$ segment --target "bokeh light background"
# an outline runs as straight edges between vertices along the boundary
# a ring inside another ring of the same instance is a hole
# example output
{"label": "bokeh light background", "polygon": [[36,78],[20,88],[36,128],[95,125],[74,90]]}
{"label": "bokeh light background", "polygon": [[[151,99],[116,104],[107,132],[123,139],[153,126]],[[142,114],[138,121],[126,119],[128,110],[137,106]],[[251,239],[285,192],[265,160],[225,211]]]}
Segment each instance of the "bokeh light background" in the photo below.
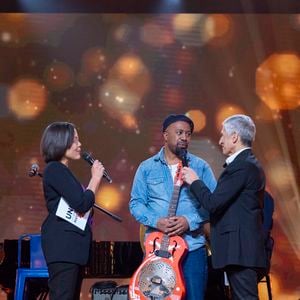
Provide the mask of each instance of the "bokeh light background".
{"label": "bokeh light background", "polygon": [[[108,14],[9,14],[1,13],[0,19],[0,241],[9,238],[16,238],[24,232],[38,232],[46,214],[40,177],[29,178],[28,174],[31,164],[38,163],[42,172],[44,165],[39,153],[40,136],[48,123],[59,120],[71,121],[77,125],[83,147],[102,161],[114,180],[112,185],[103,182],[96,203],[121,216],[125,220],[121,224],[100,212],[95,210],[94,225],[94,236],[95,240],[132,241],[139,239],[139,226],[129,214],[128,204],[133,176],[139,163],[159,150],[162,143],[161,130],[162,120],[170,113],[185,113],[195,121],[195,132],[189,150],[209,161],[217,177],[221,171],[224,158],[218,146],[220,124],[225,117],[237,113],[246,113],[253,117],[257,125],[257,134],[254,150],[264,167],[268,181],[268,188],[275,200],[275,209],[273,235],[275,242],[271,273],[274,299],[300,299],[300,206],[299,187],[300,177],[299,150],[300,128],[299,108],[300,104],[300,14],[158,14],[154,15]],[[89,178],[89,166],[83,161],[73,162],[71,168],[85,185]]]}

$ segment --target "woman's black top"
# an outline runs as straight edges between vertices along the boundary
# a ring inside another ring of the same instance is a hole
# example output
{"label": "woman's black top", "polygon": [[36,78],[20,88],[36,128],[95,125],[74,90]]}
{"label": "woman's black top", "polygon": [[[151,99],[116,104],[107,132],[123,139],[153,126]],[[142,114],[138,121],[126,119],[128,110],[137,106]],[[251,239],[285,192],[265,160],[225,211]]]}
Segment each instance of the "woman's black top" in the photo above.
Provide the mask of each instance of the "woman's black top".
{"label": "woman's black top", "polygon": [[49,214],[43,223],[41,228],[42,236],[42,246],[47,263],[58,262],[70,262],[85,265],[88,260],[90,246],[92,238],[92,234],[89,224],[86,225],[85,230],[83,230],[55,215],[61,196],[77,213],[84,213],[91,209],[95,201],[95,194],[90,190],[84,190],[82,186],[69,169],[69,168],[60,162],[54,161],[48,163],[44,171],[43,178],[43,186],[47,209]]}

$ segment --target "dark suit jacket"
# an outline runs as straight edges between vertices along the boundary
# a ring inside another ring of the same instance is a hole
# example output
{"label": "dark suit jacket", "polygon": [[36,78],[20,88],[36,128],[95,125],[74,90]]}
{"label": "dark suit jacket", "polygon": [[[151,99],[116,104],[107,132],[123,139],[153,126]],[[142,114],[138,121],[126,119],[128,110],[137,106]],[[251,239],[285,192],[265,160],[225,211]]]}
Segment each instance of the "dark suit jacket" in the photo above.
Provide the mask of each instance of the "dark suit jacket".
{"label": "dark suit jacket", "polygon": [[43,185],[47,208],[49,213],[46,219],[42,225],[42,247],[47,263],[56,262],[70,262],[82,265],[86,264],[88,260],[90,247],[92,236],[91,230],[88,223],[84,231],[78,228],[72,224],[60,218],[55,215],[60,198],[63,197],[68,204],[76,211],[82,213],[86,212],[93,206],[95,198],[93,192],[89,190],[84,191],[81,185],[68,168],[60,162],[54,161],[47,164],[43,176]]}
{"label": "dark suit jacket", "polygon": [[266,263],[265,257],[262,224],[262,218],[263,196],[265,184],[265,177],[262,168],[250,149],[243,151],[228,165],[220,176],[216,188],[212,194],[201,180],[194,181],[190,188],[192,192],[200,202],[204,208],[210,212],[211,232],[212,263],[214,268],[222,268],[228,265],[237,265],[249,267],[265,267]]}

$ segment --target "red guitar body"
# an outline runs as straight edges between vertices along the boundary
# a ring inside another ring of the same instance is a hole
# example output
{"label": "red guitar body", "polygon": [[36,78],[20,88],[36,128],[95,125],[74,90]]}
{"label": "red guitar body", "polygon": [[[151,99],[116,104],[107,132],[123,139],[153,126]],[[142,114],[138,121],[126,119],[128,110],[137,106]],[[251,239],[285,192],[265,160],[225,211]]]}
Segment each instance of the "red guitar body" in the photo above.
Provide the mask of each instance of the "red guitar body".
{"label": "red guitar body", "polygon": [[169,237],[160,232],[154,232],[149,234],[145,242],[145,258],[130,280],[129,291],[129,299],[140,299],[145,300],[149,299],[154,300],[160,300],[164,299],[169,300],[179,300],[184,298],[185,292],[185,287],[181,267],[181,261],[188,249],[185,241],[179,236]]}
{"label": "red guitar body", "polygon": [[[181,267],[181,262],[188,249],[186,242],[179,236],[169,237],[165,234],[161,232],[153,232],[148,235],[145,242],[145,258],[130,280],[129,291],[129,298],[132,300],[180,300],[184,298],[185,294],[185,287]],[[175,216],[178,202],[181,185],[183,184],[181,176],[182,164],[180,161],[177,168],[176,174],[174,178],[174,188],[169,207],[168,216],[169,217]]]}

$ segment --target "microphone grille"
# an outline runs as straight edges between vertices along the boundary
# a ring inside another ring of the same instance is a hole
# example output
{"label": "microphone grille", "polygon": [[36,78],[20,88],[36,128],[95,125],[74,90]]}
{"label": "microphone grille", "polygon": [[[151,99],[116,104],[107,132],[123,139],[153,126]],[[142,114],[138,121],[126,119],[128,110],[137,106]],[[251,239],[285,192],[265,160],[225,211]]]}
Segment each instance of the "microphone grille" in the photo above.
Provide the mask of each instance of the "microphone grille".
{"label": "microphone grille", "polygon": [[94,160],[91,155],[90,153],[84,151],[81,156],[81,157],[91,165],[93,165]]}
{"label": "microphone grille", "polygon": [[90,154],[89,153],[84,151],[81,156],[84,160],[87,160],[90,156]]}
{"label": "microphone grille", "polygon": [[37,163],[33,163],[35,164],[32,164],[31,169],[33,169],[37,171],[39,170],[39,165]]}

